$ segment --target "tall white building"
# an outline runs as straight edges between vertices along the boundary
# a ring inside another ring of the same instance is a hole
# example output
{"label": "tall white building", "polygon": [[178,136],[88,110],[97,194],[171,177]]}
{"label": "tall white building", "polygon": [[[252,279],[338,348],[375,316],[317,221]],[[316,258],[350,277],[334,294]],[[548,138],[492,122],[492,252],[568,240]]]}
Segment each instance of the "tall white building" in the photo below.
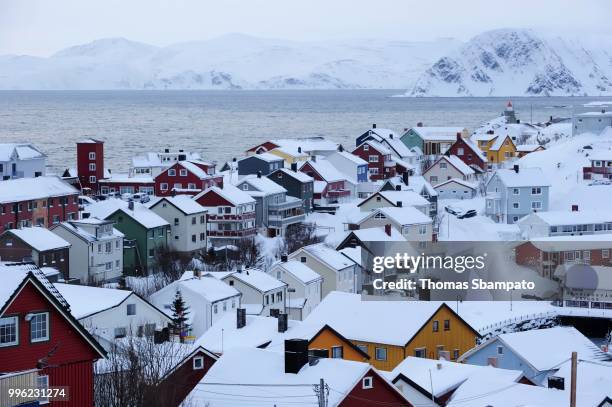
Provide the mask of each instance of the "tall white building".
{"label": "tall white building", "polygon": [[0,145],[0,179],[30,178],[45,175],[46,154],[44,154],[33,145],[28,143],[6,143]]}

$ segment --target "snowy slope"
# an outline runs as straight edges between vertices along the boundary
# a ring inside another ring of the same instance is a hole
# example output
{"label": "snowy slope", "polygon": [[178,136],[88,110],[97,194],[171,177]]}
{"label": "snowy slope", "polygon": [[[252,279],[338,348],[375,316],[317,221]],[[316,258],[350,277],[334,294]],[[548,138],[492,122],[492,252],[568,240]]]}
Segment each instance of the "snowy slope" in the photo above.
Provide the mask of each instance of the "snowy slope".
{"label": "snowy slope", "polygon": [[467,43],[438,60],[418,78],[413,87],[408,90],[407,96],[513,96],[584,95],[612,95],[612,42],[610,38],[589,39],[547,38],[529,30],[504,29],[485,32],[473,38]]}
{"label": "snowy slope", "polygon": [[260,89],[269,89],[406,88],[437,59],[459,45],[458,41],[447,39],[425,42],[365,40],[336,42],[301,42],[259,38],[237,34],[231,34],[210,40],[180,43],[160,48],[119,38],[99,40],[63,50],[47,58],[8,55],[0,57],[0,89]]}

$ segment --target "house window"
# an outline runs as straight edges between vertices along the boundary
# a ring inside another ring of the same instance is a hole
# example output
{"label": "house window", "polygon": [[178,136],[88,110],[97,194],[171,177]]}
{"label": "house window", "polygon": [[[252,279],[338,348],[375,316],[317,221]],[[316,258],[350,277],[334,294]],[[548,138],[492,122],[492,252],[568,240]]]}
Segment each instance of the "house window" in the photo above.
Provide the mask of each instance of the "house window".
{"label": "house window", "polygon": [[459,156],[463,156],[464,154],[464,148],[460,147],[457,150],[457,155]]}
{"label": "house window", "polygon": [[376,347],[375,350],[375,356],[376,360],[385,361],[387,360],[387,348],[381,347]]}
{"label": "house window", "polygon": [[419,348],[415,349],[415,357],[422,358],[426,358],[426,348]]}
{"label": "house window", "polygon": [[89,158],[89,160],[95,160],[96,156],[96,153],[94,152],[89,152],[88,156]]}
{"label": "house window", "polygon": [[167,191],[168,189],[168,184],[166,183],[161,183],[160,185],[160,189],[163,191]]}
{"label": "house window", "polygon": [[[94,176],[90,176],[89,178],[89,182],[92,183],[96,183],[96,177]],[[50,206],[52,206],[51,204]]]}
{"label": "house window", "polygon": [[0,318],[0,347],[10,346],[18,344],[18,331],[17,326],[19,317],[15,316]]}
{"label": "house window", "polygon": [[372,389],[373,387],[373,379],[371,376],[367,376],[362,379],[362,388],[365,389]]}
{"label": "house window", "polygon": [[438,332],[439,330],[439,321],[435,320],[433,322],[432,329],[433,327],[433,332]]}
{"label": "house window", "polygon": [[439,164],[440,169],[446,169],[447,167],[447,163],[443,162],[440,162],[440,166]]}
{"label": "house window", "polygon": [[[368,354],[368,346],[363,344],[360,344],[356,345],[363,353]],[[316,289],[316,286],[315,287]]]}
{"label": "house window", "polygon": [[430,183],[437,183],[438,181],[438,177],[436,176],[431,176],[430,179]]}
{"label": "house window", "polygon": [[192,242],[195,243],[197,240],[197,238],[195,234],[194,233],[191,237]]}
{"label": "house window", "polygon": [[602,258],[609,258],[609,249],[602,249]]}
{"label": "house window", "polygon": [[217,314],[218,312],[218,305],[216,304],[214,304],[213,309],[214,314]]}
{"label": "house window", "polygon": [[[49,376],[47,375],[41,375],[37,376],[37,389],[42,390],[41,394],[43,394],[43,395],[47,393],[46,391],[49,387]],[[42,404],[47,404],[49,400],[48,399],[47,397],[42,397],[38,399],[41,405]]]}
{"label": "house window", "polygon": [[122,338],[126,337],[127,333],[127,329],[124,327],[119,327],[114,329],[114,337],[117,338]]}
{"label": "house window", "polygon": [[379,157],[376,155],[369,155],[369,162],[373,162],[371,163],[377,162],[379,161]]}
{"label": "house window", "polygon": [[49,339],[49,313],[47,312],[32,314],[30,321],[30,330],[31,342],[38,342],[45,341]]}
{"label": "house window", "polygon": [[460,354],[460,353],[459,349],[454,349],[453,352],[452,356],[453,360],[457,360],[459,358]]}
{"label": "house window", "polygon": [[531,190],[531,194],[534,195],[540,195],[542,194],[542,190],[541,187],[533,187]]}
{"label": "house window", "polygon": [[513,216],[513,222],[517,222],[519,219],[519,217],[517,216]]}
{"label": "house window", "polygon": [[421,235],[425,235],[427,232],[427,226],[425,225],[420,225],[419,228],[419,234]]}
{"label": "house window", "polygon": [[178,226],[179,224],[179,220],[178,218],[174,218],[174,226]]}
{"label": "house window", "polygon": [[513,194],[516,195],[520,195],[520,189],[518,188],[514,188],[513,190]]}
{"label": "house window", "polygon": [[497,349],[497,354],[499,355],[503,355],[504,351],[504,350],[503,346],[498,346]]}
{"label": "house window", "polygon": [[512,207],[515,209],[519,209],[520,206],[518,202],[516,202],[512,204]]}
{"label": "house window", "polygon": [[446,319],[448,320],[444,320],[444,331],[449,331],[450,329],[450,320]]}
{"label": "house window", "polygon": [[343,358],[343,347],[341,346],[333,346],[332,349],[332,358],[336,358],[341,359]]}
{"label": "house window", "polygon": [[185,169],[180,169],[179,173],[181,177],[187,176],[187,170]]}
{"label": "house window", "polygon": [[302,263],[306,263],[307,260],[305,256],[301,256],[300,258],[300,262]]}
{"label": "house window", "polygon": [[542,207],[542,202],[538,201],[533,201],[531,204],[532,209],[541,209]]}
{"label": "house window", "polygon": [[169,169],[168,172],[168,176],[176,176],[176,170],[174,169]]}
{"label": "house window", "polygon": [[154,249],[149,249],[149,258],[153,258],[154,256]]}
{"label": "house window", "polygon": [[363,147],[364,152],[365,151],[369,151],[369,145],[365,144]]}
{"label": "house window", "polygon": [[193,370],[200,370],[204,368],[204,359],[202,356],[198,356],[193,358]]}
{"label": "house window", "polygon": [[127,315],[136,315],[136,304],[127,304]]}
{"label": "house window", "polygon": [[91,171],[95,171],[96,169],[96,164],[94,163],[90,163],[89,166],[89,170]]}

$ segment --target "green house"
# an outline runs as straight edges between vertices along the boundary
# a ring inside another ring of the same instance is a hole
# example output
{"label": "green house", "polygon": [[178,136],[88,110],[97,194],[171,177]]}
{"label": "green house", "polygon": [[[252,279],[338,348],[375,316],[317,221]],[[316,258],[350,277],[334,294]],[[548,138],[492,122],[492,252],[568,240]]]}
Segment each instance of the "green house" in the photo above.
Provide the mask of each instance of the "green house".
{"label": "green house", "polygon": [[416,147],[422,151],[424,151],[424,142],[422,137],[418,134],[419,133],[412,128],[404,133],[400,138],[400,139],[407,147],[412,149]]}
{"label": "green house", "polygon": [[128,275],[134,274],[148,273],[155,270],[156,264],[156,250],[159,248],[164,248],[168,246],[168,234],[170,227],[169,223],[159,216],[147,208],[142,206],[138,206],[135,209],[125,208],[118,209],[106,217],[107,220],[111,220],[115,222],[114,227],[120,231],[125,235],[124,242],[124,273]]}

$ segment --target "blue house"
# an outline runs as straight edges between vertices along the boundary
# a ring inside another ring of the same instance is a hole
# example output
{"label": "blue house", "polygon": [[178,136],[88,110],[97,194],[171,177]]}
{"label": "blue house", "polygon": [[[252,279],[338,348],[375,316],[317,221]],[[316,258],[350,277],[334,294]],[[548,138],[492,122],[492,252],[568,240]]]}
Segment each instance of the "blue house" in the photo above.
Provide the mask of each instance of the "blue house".
{"label": "blue house", "polygon": [[492,338],[462,355],[457,361],[474,365],[484,366],[491,365],[499,368],[523,371],[525,377],[536,384],[543,385],[547,384],[548,377],[553,376],[564,362],[571,357],[571,353],[577,351],[579,360],[606,361],[612,359],[610,355],[603,352],[585,336],[573,327],[555,327],[546,329],[538,329],[527,331],[502,334]]}
{"label": "blue house", "polygon": [[238,171],[238,175],[247,175],[260,173],[263,175],[267,175],[276,170],[284,167],[284,161],[281,157],[268,153],[264,152],[239,159],[237,163]]}

